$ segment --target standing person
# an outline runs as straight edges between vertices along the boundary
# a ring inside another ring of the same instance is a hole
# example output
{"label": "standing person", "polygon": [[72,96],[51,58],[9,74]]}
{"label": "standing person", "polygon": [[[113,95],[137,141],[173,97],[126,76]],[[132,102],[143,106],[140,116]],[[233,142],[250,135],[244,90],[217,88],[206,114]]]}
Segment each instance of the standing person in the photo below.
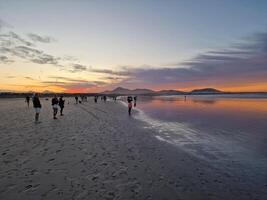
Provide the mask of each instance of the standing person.
{"label": "standing person", "polygon": [[78,96],[75,96],[76,104],[78,104]]}
{"label": "standing person", "polygon": [[35,93],[32,100],[34,109],[35,109],[35,123],[38,123],[39,121],[39,116],[41,108],[42,107],[40,102],[38,93]]}
{"label": "standing person", "polygon": [[132,105],[132,100],[133,102],[132,96],[128,96],[127,98],[128,106],[128,114],[131,115]]}
{"label": "standing person", "polygon": [[26,100],[25,100],[29,108],[30,101],[30,97],[28,96],[26,96]]}
{"label": "standing person", "polygon": [[56,114],[57,116],[58,108],[58,104],[59,102],[57,96],[55,95],[53,99],[52,97],[52,101],[53,115],[53,119],[57,119]]}
{"label": "standing person", "polygon": [[99,96],[95,96],[94,98],[94,102],[97,103],[98,97]]}
{"label": "standing person", "polygon": [[104,102],[106,102],[107,98],[104,94],[103,100],[104,98]]}
{"label": "standing person", "polygon": [[59,100],[60,114],[62,116],[63,116],[63,112],[65,100],[63,100],[63,96],[60,96]]}
{"label": "standing person", "polygon": [[137,97],[138,96],[134,96],[134,107],[136,107]]}

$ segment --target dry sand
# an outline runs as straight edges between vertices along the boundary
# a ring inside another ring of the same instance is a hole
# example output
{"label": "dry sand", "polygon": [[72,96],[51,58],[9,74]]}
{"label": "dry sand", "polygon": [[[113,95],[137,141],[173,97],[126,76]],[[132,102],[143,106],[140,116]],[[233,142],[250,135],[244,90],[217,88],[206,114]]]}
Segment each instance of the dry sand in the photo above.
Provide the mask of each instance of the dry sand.
{"label": "dry sand", "polygon": [[40,116],[41,124],[34,124],[34,111],[32,107],[28,108],[23,99],[0,99],[0,153],[1,157],[0,174],[0,200],[31,199],[87,199],[91,200],[104,199],[148,199],[154,200],[173,199],[188,199],[192,200],[203,199],[267,199],[267,177],[262,177],[263,181],[253,182],[253,175],[248,174],[249,178],[237,175],[223,167],[216,167],[188,153],[181,148],[156,139],[153,129],[146,129],[147,123],[128,117],[126,108],[119,102],[100,102],[96,105],[91,98],[87,103],[75,105],[74,100],[70,98],[70,105],[66,102],[65,115],[56,120],[52,120],[52,109],[49,101],[41,100],[43,106]]}

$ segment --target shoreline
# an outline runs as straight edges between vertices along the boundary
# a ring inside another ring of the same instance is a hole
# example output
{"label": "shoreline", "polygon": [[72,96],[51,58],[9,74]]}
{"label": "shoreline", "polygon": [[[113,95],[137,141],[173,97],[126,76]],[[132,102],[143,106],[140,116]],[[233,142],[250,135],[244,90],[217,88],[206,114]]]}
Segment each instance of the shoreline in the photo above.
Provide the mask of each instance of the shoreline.
{"label": "shoreline", "polygon": [[[233,172],[214,167],[209,162],[202,160],[175,146],[159,140],[155,136],[157,128],[149,128],[146,123],[128,116],[127,110],[118,102],[107,101],[106,103],[100,101],[96,104],[90,99],[82,104],[75,105],[72,100],[65,108],[65,115],[57,120],[52,120],[52,109],[49,101],[42,100],[43,107],[40,117],[42,123],[37,125],[33,124],[33,108],[27,108],[23,100],[18,99],[11,102],[0,100],[1,117],[0,115],[1,125],[0,149],[2,162],[0,173],[0,183],[1,187],[0,194],[0,199],[137,199],[238,199],[249,199],[253,198],[262,199],[266,198],[266,185],[260,185],[260,182],[251,182],[245,177],[241,177]],[[232,163],[227,163],[233,167],[239,166]]]}

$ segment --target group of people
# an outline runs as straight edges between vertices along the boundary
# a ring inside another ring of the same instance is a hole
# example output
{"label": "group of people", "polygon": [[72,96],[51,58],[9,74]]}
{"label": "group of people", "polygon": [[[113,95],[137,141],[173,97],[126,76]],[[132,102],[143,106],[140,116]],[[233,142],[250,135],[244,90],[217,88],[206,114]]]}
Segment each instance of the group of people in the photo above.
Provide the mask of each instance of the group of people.
{"label": "group of people", "polygon": [[[53,114],[53,119],[57,119],[58,108],[59,110],[60,108],[60,115],[63,116],[63,112],[65,103],[65,99],[64,101],[63,96],[60,96],[59,100],[56,95],[52,98],[52,102]],[[32,99],[33,106],[35,110],[35,122],[38,123],[39,121],[39,116],[42,106],[39,97],[38,93],[35,93]],[[28,106],[29,108],[30,101],[30,97],[28,96],[27,95],[26,100]]]}
{"label": "group of people", "polygon": [[[57,119],[58,110],[60,109],[60,115],[63,116],[63,112],[65,104],[65,101],[61,95],[59,99],[56,94],[52,99],[51,101],[53,112],[53,119]],[[39,116],[42,106],[39,97],[38,93],[35,93],[32,99],[33,106],[35,110],[35,122],[38,123],[39,121]],[[132,108],[133,106],[136,107],[137,97],[138,96],[131,97],[133,96],[129,96],[127,97],[128,107],[128,114],[131,115]],[[30,102],[30,98],[28,95],[25,100],[29,108]],[[77,104],[82,102],[79,100],[78,96],[75,96],[76,105]],[[104,100],[105,103],[107,99],[106,95],[102,96],[101,95],[101,100]],[[94,99],[95,103],[97,103],[98,97],[99,96],[95,96]],[[116,97],[114,98],[113,96],[114,101],[116,101]],[[131,103],[134,102],[134,105]],[[85,101],[85,98],[81,98],[84,99]],[[86,99],[87,101],[87,98]]]}
{"label": "group of people", "polygon": [[56,95],[52,98],[52,100],[53,114],[53,118],[56,119],[58,118],[56,117],[58,112],[58,106],[60,109],[60,115],[63,116],[63,112],[65,101],[63,98],[63,96],[60,96],[59,100]]}

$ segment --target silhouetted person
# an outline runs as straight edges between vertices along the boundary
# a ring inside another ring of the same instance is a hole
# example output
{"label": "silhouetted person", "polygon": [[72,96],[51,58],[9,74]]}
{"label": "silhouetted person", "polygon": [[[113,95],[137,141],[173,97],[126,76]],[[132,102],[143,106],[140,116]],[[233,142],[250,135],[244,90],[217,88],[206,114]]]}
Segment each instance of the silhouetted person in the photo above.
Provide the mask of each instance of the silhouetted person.
{"label": "silhouetted person", "polygon": [[36,123],[39,122],[39,115],[41,110],[41,106],[42,107],[40,102],[38,93],[37,93],[35,94],[34,95],[32,101],[33,102],[33,106],[35,110],[35,121]]}
{"label": "silhouetted person", "polygon": [[94,102],[97,103],[98,97],[96,95],[94,98]]}
{"label": "silhouetted person", "polygon": [[56,116],[58,111],[58,106],[59,102],[57,96],[55,95],[53,99],[52,97],[52,102],[53,114],[53,118],[56,119],[58,118]]}
{"label": "silhouetted person", "polygon": [[107,98],[108,97],[104,95],[103,98],[104,102],[106,102]]}
{"label": "silhouetted person", "polygon": [[78,96],[75,96],[76,104],[78,104]]}
{"label": "silhouetted person", "polygon": [[27,95],[25,100],[29,108],[30,101],[30,97],[28,96]]}
{"label": "silhouetted person", "polygon": [[59,100],[60,114],[62,116],[63,116],[63,112],[65,100],[63,100],[63,96],[60,96]]}
{"label": "silhouetted person", "polygon": [[184,99],[185,102],[187,98],[185,94]]}
{"label": "silhouetted person", "polygon": [[134,96],[134,107],[136,107],[137,100],[137,96]]}
{"label": "silhouetted person", "polygon": [[128,114],[131,115],[132,106],[132,102],[133,100],[131,96],[129,96],[127,97],[128,107]]}

